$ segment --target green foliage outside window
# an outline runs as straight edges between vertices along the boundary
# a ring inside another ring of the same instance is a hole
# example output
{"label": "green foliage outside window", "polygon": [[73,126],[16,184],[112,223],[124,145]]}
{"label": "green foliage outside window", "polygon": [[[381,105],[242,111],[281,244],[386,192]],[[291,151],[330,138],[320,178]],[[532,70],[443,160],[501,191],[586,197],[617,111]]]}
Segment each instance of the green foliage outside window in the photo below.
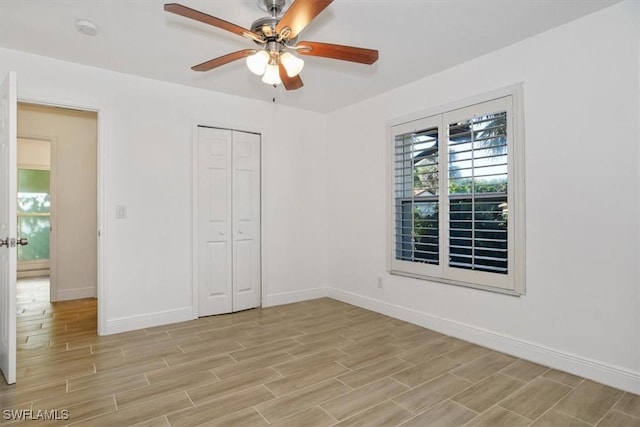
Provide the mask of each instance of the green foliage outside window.
{"label": "green foliage outside window", "polygon": [[45,170],[18,169],[18,198],[17,202],[18,212],[18,235],[22,238],[28,238],[28,245],[18,247],[18,261],[43,260],[49,259],[50,215],[50,171]]}

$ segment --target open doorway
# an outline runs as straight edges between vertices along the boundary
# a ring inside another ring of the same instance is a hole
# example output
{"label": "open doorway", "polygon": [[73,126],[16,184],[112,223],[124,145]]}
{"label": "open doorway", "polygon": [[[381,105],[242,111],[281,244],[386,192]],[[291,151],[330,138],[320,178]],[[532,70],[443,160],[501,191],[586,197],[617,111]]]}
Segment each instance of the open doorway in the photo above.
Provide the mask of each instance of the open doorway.
{"label": "open doorway", "polygon": [[20,102],[18,106],[18,236],[29,240],[28,245],[18,247],[18,293],[26,301],[33,303],[37,300],[44,305],[61,301],[97,298],[97,238],[98,223],[97,198],[97,152],[98,114],[94,111],[86,111]]}
{"label": "open doorway", "polygon": [[17,276],[19,279],[29,277],[48,277],[50,273],[51,198],[51,144],[49,140],[18,138],[17,145],[17,168],[18,172],[17,183],[17,223],[18,235],[27,240],[28,244],[18,246]]}

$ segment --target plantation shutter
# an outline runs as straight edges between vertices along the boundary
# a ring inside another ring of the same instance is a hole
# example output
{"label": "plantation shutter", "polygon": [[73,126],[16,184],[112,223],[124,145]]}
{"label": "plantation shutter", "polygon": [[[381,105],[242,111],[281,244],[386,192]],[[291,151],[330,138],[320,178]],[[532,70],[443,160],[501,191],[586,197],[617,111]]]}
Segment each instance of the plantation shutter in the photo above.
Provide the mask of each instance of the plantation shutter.
{"label": "plantation shutter", "polygon": [[[521,126],[514,130],[513,95],[506,95],[397,125],[391,127],[392,146],[391,217],[389,232],[390,252],[390,269],[392,273],[456,284],[520,293],[524,290],[523,248],[515,245],[515,240],[524,241],[522,146],[514,142],[514,135],[518,135],[518,141],[522,140]],[[518,166],[518,175],[513,175],[514,161]]]}
{"label": "plantation shutter", "polygon": [[511,123],[510,96],[446,113],[444,118],[447,146],[447,192],[446,196],[448,207],[447,226],[447,265],[445,269],[445,278],[500,287],[509,287],[509,238],[510,234],[509,217],[509,159]]}
{"label": "plantation shutter", "polygon": [[394,128],[394,186],[393,197],[394,213],[393,242],[395,250],[392,265],[419,274],[424,274],[424,268],[434,274],[439,270],[441,252],[440,231],[440,160],[440,147],[439,135],[440,123],[439,119],[421,120]]}

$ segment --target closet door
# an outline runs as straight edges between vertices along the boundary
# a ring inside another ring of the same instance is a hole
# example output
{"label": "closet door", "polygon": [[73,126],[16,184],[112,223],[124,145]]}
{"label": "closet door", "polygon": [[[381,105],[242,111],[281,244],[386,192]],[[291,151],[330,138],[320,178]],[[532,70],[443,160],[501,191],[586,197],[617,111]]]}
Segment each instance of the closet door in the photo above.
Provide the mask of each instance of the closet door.
{"label": "closet door", "polygon": [[239,311],[260,306],[261,296],[260,217],[260,135],[234,131],[232,131],[233,157],[232,197],[233,213],[233,311]]}
{"label": "closet door", "polygon": [[231,132],[226,130],[198,127],[198,199],[197,258],[198,310],[199,316],[227,313],[232,311],[232,260],[233,256],[232,215],[231,197],[232,193],[231,172],[232,153],[231,148]]}
{"label": "closet door", "polygon": [[260,135],[215,128],[198,127],[198,187],[197,194],[198,224],[196,233],[197,249],[197,261],[198,315],[203,316],[233,312],[260,306],[261,297],[260,215]]}

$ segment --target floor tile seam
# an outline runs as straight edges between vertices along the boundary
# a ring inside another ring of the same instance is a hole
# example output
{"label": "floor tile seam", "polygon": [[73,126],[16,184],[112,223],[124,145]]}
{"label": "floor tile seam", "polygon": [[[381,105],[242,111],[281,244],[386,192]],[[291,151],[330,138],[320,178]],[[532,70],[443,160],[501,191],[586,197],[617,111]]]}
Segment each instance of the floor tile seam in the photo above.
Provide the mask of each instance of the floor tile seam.
{"label": "floor tile seam", "polygon": [[[492,376],[498,373],[502,373],[500,369],[491,373],[477,380],[473,380],[454,373],[453,371],[461,369],[465,367],[465,365],[462,365],[457,367],[453,368],[451,373],[466,380],[474,383],[478,383],[483,381]],[[506,368],[510,366],[516,362],[513,362],[506,366],[504,367]],[[513,377],[514,378],[518,380],[523,382],[528,383],[527,381],[521,380],[517,378]]]}
{"label": "floor tile seam", "polygon": [[[183,390],[183,391],[189,400],[192,405],[192,407],[195,407],[196,405],[187,391],[188,390]],[[166,414],[165,415],[166,417]]]}
{"label": "floor tile seam", "polygon": [[[575,389],[570,389],[556,400],[553,404],[538,417],[536,419],[540,418],[544,413],[548,412],[552,409],[558,410],[556,407],[560,402],[572,393]],[[517,414],[516,412],[509,409],[501,405],[499,405],[516,393],[520,390],[525,387],[531,383],[527,383],[521,387],[510,395],[501,400],[494,405],[498,405],[502,408]],[[519,415],[525,418],[530,419],[530,418],[522,414],[518,414]],[[570,414],[565,414],[568,415]],[[531,420],[534,421],[536,420]]]}
{"label": "floor tile seam", "polygon": [[399,394],[415,389],[407,384],[406,384],[399,380],[395,379],[392,375],[396,375],[395,374],[388,375],[381,378],[376,379],[366,384],[361,385],[361,386],[356,388],[356,390],[361,388],[383,380],[388,378],[389,379],[402,386],[408,388],[401,393],[397,393]]}
{"label": "floor tile seam", "polygon": [[[40,366],[35,365],[24,368],[18,367],[18,370],[24,371],[22,375],[18,374],[18,379],[25,380],[29,380],[33,381],[42,380],[60,381],[66,379],[75,378],[86,375],[88,374],[86,372],[76,375],[72,375],[67,378],[63,371],[60,378],[49,378],[52,374],[47,372],[43,373],[39,373],[33,374],[33,370],[37,368],[46,370],[49,369],[54,369],[54,367]],[[90,362],[85,364],[85,368],[89,366],[89,363],[91,363],[91,368],[95,371],[95,362]],[[70,370],[77,369],[77,366],[72,365],[65,367],[65,370]]]}
{"label": "floor tile seam", "polygon": [[628,416],[634,419],[636,419],[640,420],[640,416],[637,416],[621,410],[619,409],[613,408],[612,407],[611,412],[620,412],[620,413]]}
{"label": "floor tile seam", "polygon": [[422,408],[420,412],[414,411],[402,404],[402,403],[395,400],[393,399],[398,397],[399,396],[394,396],[394,398],[389,399],[390,401],[405,410],[412,414],[414,417],[426,411],[440,403],[440,402],[437,403],[433,405],[428,406],[424,408]]}
{"label": "floor tile seam", "polygon": [[[334,347],[334,348],[325,349],[315,352],[302,356],[298,356],[291,354],[288,350],[290,349],[286,349],[282,352],[293,358],[293,360],[289,360],[282,362],[280,362],[270,366],[279,373],[284,376],[290,376],[309,369],[305,369],[301,371],[297,371],[292,373],[288,375],[284,375],[278,371],[277,366],[297,361],[300,361],[307,357],[311,357],[316,354],[333,350],[342,351]],[[338,359],[333,361],[337,363]],[[326,364],[331,362],[327,362]],[[312,369],[314,368],[309,368]]]}
{"label": "floor tile seam", "polygon": [[[210,404],[219,400],[227,398],[238,394],[254,388],[256,389],[262,387],[274,397],[259,403],[270,401],[278,398],[278,396],[262,383],[256,384],[249,385],[214,398],[201,401],[197,403],[193,402],[192,398],[186,390],[182,391],[187,395],[189,399],[192,403],[194,407],[200,407],[204,405]],[[226,414],[219,418],[225,417],[232,414]],[[182,409],[188,409],[187,407]]]}
{"label": "floor tile seam", "polygon": [[[620,401],[623,397],[625,393],[623,391],[620,395],[609,409],[602,415],[594,425],[598,425],[610,412],[614,411],[616,406]],[[624,413],[623,411],[619,411],[619,412],[623,412]]]}
{"label": "floor tile seam", "polygon": [[438,375],[427,380],[413,387],[411,387],[411,391],[412,390],[423,385],[427,383],[435,380],[444,376],[448,374],[466,382],[470,383],[470,385],[464,389],[456,393],[456,395],[463,392],[476,385],[479,382],[473,382],[452,372],[453,368],[449,370],[444,372],[443,372]]}
{"label": "floor tile seam", "polygon": [[271,424],[269,422],[263,414],[259,411],[257,407],[259,405],[255,405],[251,407],[249,407],[258,413],[267,424],[267,425]]}
{"label": "floor tile seam", "polygon": [[316,406],[309,407],[311,408],[316,407],[324,413],[328,415],[334,422],[330,425],[333,426],[334,426],[342,422],[338,420],[334,417],[318,404],[314,405]]}
{"label": "floor tile seam", "polygon": [[[485,412],[487,410],[480,412],[468,407],[462,403],[460,402],[455,401],[451,398],[455,397],[455,395],[446,399],[439,403],[440,404],[444,404],[442,403],[447,402],[459,405],[472,412],[477,416]],[[426,410],[421,412],[417,415],[420,415],[426,412]],[[496,407],[496,404],[492,405]]]}
{"label": "floor tile seam", "polygon": [[[84,418],[79,420],[75,420],[73,423],[81,422],[85,422],[105,416],[112,414],[117,413],[118,409],[116,400],[115,399],[115,395],[111,395],[111,396],[113,400],[114,406],[116,409],[111,411],[93,416],[90,415]],[[96,400],[98,399],[94,399],[89,401],[75,404],[72,406],[78,405],[84,403],[93,402],[91,401]],[[109,395],[98,398],[99,399],[109,397]],[[69,424],[66,424],[65,427],[68,427]]]}
{"label": "floor tile seam", "polygon": [[437,406],[442,405],[444,406],[445,402],[452,403],[460,405],[474,413],[474,417],[469,420],[459,427],[465,426],[472,421],[482,414],[490,409],[491,407],[484,411],[482,412],[478,412],[458,402],[453,401],[450,397],[421,411],[414,416],[410,419],[404,421],[405,423],[433,409]]}
{"label": "floor tile seam", "polygon": [[[503,406],[502,405],[504,402],[512,397],[521,390],[529,384],[530,383],[527,383],[509,395],[498,401],[486,409],[483,413],[487,411],[495,406],[499,406],[499,407],[515,414],[517,414],[527,419],[531,419],[531,418],[521,415],[514,411],[510,409]],[[553,409],[554,406],[558,404],[558,402],[564,398],[564,396],[563,395],[560,399],[548,408],[547,407],[547,411],[551,409]]]}
{"label": "floor tile seam", "polygon": [[[398,382],[403,385],[409,387],[409,389],[413,388],[392,377],[398,373],[403,371],[405,369],[400,369],[386,375],[382,377],[371,380],[356,387],[352,386],[349,386],[355,389],[357,389],[373,383],[380,380],[387,378],[390,378],[397,382]],[[339,377],[351,374],[352,373],[356,372],[356,370],[350,370],[350,372],[346,372],[342,373],[335,377],[335,378],[339,380],[338,376]],[[345,385],[347,385],[346,382]],[[345,368],[348,369],[350,368]]]}
{"label": "floor tile seam", "polygon": [[[550,408],[549,407],[549,411],[553,409],[571,418],[575,419],[579,421],[587,424],[591,426],[594,426],[604,418],[604,416],[599,419],[597,423],[592,423],[583,419],[577,417],[562,410],[563,409],[556,408],[556,406],[559,402],[561,399],[559,401]],[[610,411],[606,411],[605,415],[606,417],[606,414]]]}
{"label": "floor tile seam", "polygon": [[471,359],[467,361],[463,361],[457,360],[450,356],[447,356],[460,349],[456,349],[442,354],[439,356],[445,357],[454,361],[460,364],[460,368],[461,368],[469,364],[478,360],[479,359],[488,355],[488,353],[482,354]]}
{"label": "floor tile seam", "polygon": [[[94,417],[88,418],[81,421],[88,421],[93,420],[98,418],[115,414],[119,412],[121,413],[124,411],[129,410],[138,406],[142,406],[147,404],[150,402],[146,402],[138,405],[134,405],[130,407],[126,407],[121,410],[117,406],[117,402],[115,402],[115,394],[113,395],[114,401],[115,406],[116,404],[116,410],[105,414],[98,415]],[[168,416],[183,410],[190,409],[189,408],[183,408],[168,412],[161,415],[168,419]],[[132,426],[144,422],[149,421],[149,419],[133,424]],[[193,406],[193,402],[189,399],[192,404]],[[186,394],[183,390],[182,393]],[[187,398],[189,398],[188,396],[187,394]]]}
{"label": "floor tile seam", "polygon": [[511,413],[527,420],[531,422],[530,423],[531,425],[534,421],[534,420],[522,414],[520,414],[512,410],[500,405],[499,403],[496,403],[482,413],[481,415],[487,412],[493,408],[494,407],[498,407]]}
{"label": "floor tile seam", "polygon": [[[526,387],[529,383],[519,380],[524,383],[519,387],[503,398],[496,402],[484,411],[480,412],[479,414],[483,413],[489,410],[491,407],[498,406],[503,402],[511,397],[521,390],[522,388]],[[465,389],[460,391],[449,398],[452,401],[461,405],[470,410],[477,413],[478,412],[463,403],[453,400],[457,395],[461,394],[485,380],[490,377],[486,377],[486,378],[473,384]],[[459,378],[459,376],[452,374]],[[495,373],[491,375],[495,375]]]}
{"label": "floor tile seam", "polygon": [[[287,397],[296,393],[300,393],[308,389],[323,383],[327,383],[331,381],[335,381],[347,387],[349,390],[339,395],[317,403],[316,405],[323,403],[335,397],[338,397],[343,395],[356,389],[354,389],[336,378],[337,377],[332,377],[323,380],[289,392],[278,396],[265,384],[262,384],[273,394],[278,398],[282,398]],[[286,376],[282,376],[281,378],[286,378]]]}
{"label": "floor tile seam", "polygon": [[[44,384],[39,384],[32,387],[28,387],[23,390],[15,390],[11,388],[8,389],[3,392],[0,392],[0,397],[4,397],[10,394],[14,399],[18,395],[26,394],[32,392],[32,389],[48,385],[54,385],[58,383],[62,384],[63,380],[65,383],[65,389],[66,387],[66,380],[62,379],[55,379],[52,383]],[[0,381],[4,381],[4,377],[0,374]],[[13,385],[10,387],[14,387],[17,385]]]}
{"label": "floor tile seam", "polygon": [[[272,394],[277,398],[278,396],[274,391],[269,388],[265,382],[260,382],[258,383],[250,384],[242,386],[223,395],[212,399],[205,400],[196,404],[194,403],[196,406],[200,404],[213,401],[222,398],[226,396],[235,394],[246,390],[252,388],[256,387],[263,386]],[[217,381],[210,382],[199,384],[183,390],[188,394],[190,398],[189,391],[211,385],[238,377],[243,375],[238,375],[228,378],[224,380],[219,378],[211,369]],[[258,370],[243,374],[244,375],[248,375]],[[271,369],[268,367],[264,368],[259,369]],[[280,379],[280,378],[273,380],[274,381]]]}
{"label": "floor tile seam", "polygon": [[[320,407],[320,405],[329,401],[337,398],[342,397],[351,392],[355,390],[354,389],[343,383],[335,378],[330,378],[330,379],[311,385],[297,391],[298,392],[303,391],[301,390],[307,389],[314,386],[315,385],[320,384],[334,380],[335,381],[345,386],[349,389],[343,393],[337,394],[339,395],[332,396],[320,401],[317,402],[313,405]],[[296,392],[296,391],[295,391],[282,396],[286,396]]]}
{"label": "floor tile seam", "polygon": [[[69,403],[65,404],[68,406],[73,406],[85,404],[90,403],[97,400],[103,399],[108,397],[112,397],[117,408],[117,404],[115,396],[116,393],[108,393],[103,395],[94,396],[85,400],[77,401],[69,404]],[[49,397],[43,397],[43,398],[32,401],[33,406],[34,405],[43,400],[50,399],[50,395]],[[50,408],[53,409],[61,409],[59,408]]]}
{"label": "floor tile seam", "polygon": [[[488,377],[494,374],[502,371],[515,363],[519,360],[521,360],[522,359],[515,358],[515,359],[496,371],[495,371],[486,377],[483,378],[483,379]],[[477,360],[485,356],[481,356],[480,358],[472,360],[471,362],[466,363],[462,363],[455,369],[461,369]],[[503,354],[507,356],[512,357],[505,353],[495,352],[495,353],[499,354]],[[475,382],[479,382],[483,380],[481,379],[477,381]],[[524,381],[527,382],[529,381]]]}
{"label": "floor tile seam", "polygon": [[[477,413],[477,415],[467,421],[460,426],[458,427],[464,427],[470,425],[468,424],[472,422],[475,420],[490,409],[491,409],[491,407],[486,410],[480,413]],[[531,422],[530,425],[532,424]],[[496,406],[495,404],[494,406]]]}
{"label": "floor tile seam", "polygon": [[[496,372],[524,382],[528,384],[537,379],[543,376],[543,375],[551,370],[550,368],[546,367],[545,371],[544,371],[535,377],[530,380],[526,380],[518,377],[514,375],[503,372],[505,370],[512,365],[509,365]],[[517,360],[523,361],[527,361],[523,359],[519,359]]]}
{"label": "floor tile seam", "polygon": [[[335,360],[334,363],[336,363],[340,366],[348,370],[348,372],[343,372],[345,373],[340,374],[340,376],[355,372],[357,371],[342,364],[339,360]],[[338,379],[337,377],[336,375],[336,379]],[[346,384],[345,384],[345,385],[349,386]]]}
{"label": "floor tile seam", "polygon": [[[562,382],[546,377],[542,376],[538,377],[564,386],[569,387],[573,390],[574,390],[579,386],[585,381],[585,378],[581,377],[577,377],[581,380],[574,386],[572,386]],[[549,372],[554,368],[549,368],[547,372]]]}
{"label": "floor tile seam", "polygon": [[[180,387],[173,388],[160,393],[160,394],[155,395],[149,399],[144,399],[136,403],[130,404],[123,404],[123,406],[131,407],[148,403],[159,398],[168,396],[175,393],[182,392],[186,393],[189,398],[192,402],[191,397],[188,392],[188,390],[211,385],[216,383],[220,380],[214,375],[215,378],[211,378],[211,381],[207,381],[200,383],[196,384],[189,388],[184,388],[189,385],[183,385]],[[159,382],[152,384],[145,385],[115,393],[117,400],[117,394],[125,393],[130,392],[134,392],[140,390],[150,387],[164,385],[163,383],[168,382],[172,380],[164,380]]]}
{"label": "floor tile seam", "polygon": [[[325,412],[329,414],[332,418],[336,420],[340,423],[350,419],[354,418],[379,405],[389,402],[396,404],[398,407],[399,405],[391,399],[401,393],[399,393],[384,400],[383,400],[372,403],[368,406],[362,409],[361,409],[345,418],[341,420],[338,419],[330,413],[320,404],[316,405]],[[325,403],[327,402],[322,402]]]}
{"label": "floor tile seam", "polygon": [[459,367],[466,365],[466,363],[462,363],[450,357],[449,357],[445,355],[451,352],[443,353],[442,353],[435,355],[416,363],[409,360],[403,358],[402,355],[407,356],[408,354],[418,350],[419,349],[415,349],[413,350],[405,350],[396,357],[402,358],[401,359],[413,364],[416,365],[430,361],[440,357],[444,357],[457,363],[459,363]]}
{"label": "floor tile seam", "polygon": [[[582,379],[575,387],[572,387],[565,384],[560,383],[560,384],[570,388],[570,390],[557,400],[552,406],[552,408],[556,406],[566,398],[575,392],[575,390],[586,380]],[[550,380],[548,380],[554,382],[556,381]],[[564,413],[566,412],[562,411],[560,411]],[[618,401],[617,399],[616,402]]]}
{"label": "floor tile seam", "polygon": [[114,411],[117,412],[119,411],[119,409],[117,401],[115,394],[115,393],[111,395],[111,397],[115,406],[116,410]]}
{"label": "floor tile seam", "polygon": [[578,421],[583,422],[591,426],[596,425],[586,421],[576,417],[561,410],[555,407],[563,400],[563,399],[571,393],[574,391],[572,390],[569,392],[561,397],[552,405],[538,417],[533,421],[535,422],[537,421],[553,410],[557,411],[573,419]]}
{"label": "floor tile seam", "polygon": [[180,344],[175,345],[177,346],[177,347],[181,352],[181,354],[185,354],[187,353],[182,347]]}

